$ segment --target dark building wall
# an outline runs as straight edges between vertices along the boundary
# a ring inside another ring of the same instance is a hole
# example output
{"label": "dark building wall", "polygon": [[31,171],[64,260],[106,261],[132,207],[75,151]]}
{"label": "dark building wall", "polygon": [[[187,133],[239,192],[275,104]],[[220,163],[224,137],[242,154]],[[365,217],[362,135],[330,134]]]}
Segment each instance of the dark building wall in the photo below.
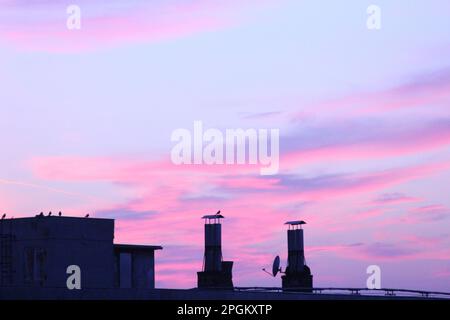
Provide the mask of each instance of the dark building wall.
{"label": "dark building wall", "polygon": [[32,286],[66,288],[66,281],[69,276],[66,272],[68,265],[78,265],[81,270],[82,288],[112,288],[114,275],[113,264],[113,249],[114,219],[103,219],[60,217],[35,217],[1,221],[0,230],[3,235],[8,234],[13,235],[12,248],[12,282],[8,285],[19,286]]}
{"label": "dark building wall", "polygon": [[[114,249],[115,255],[115,286],[122,288],[135,288],[150,289],[155,287],[155,267],[154,250],[151,246],[115,245]],[[155,247],[159,249],[161,247]]]}
{"label": "dark building wall", "polygon": [[134,288],[155,288],[154,259],[154,252],[152,251],[148,252],[137,253],[133,255],[133,278],[132,280]]}

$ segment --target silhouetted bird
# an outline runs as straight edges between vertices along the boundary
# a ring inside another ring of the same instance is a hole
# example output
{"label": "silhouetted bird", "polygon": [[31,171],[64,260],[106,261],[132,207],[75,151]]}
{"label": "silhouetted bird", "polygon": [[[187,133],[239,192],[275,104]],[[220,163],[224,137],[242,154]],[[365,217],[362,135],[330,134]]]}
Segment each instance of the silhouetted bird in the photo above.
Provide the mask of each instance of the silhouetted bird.
{"label": "silhouetted bird", "polygon": [[63,212],[59,211],[58,216],[62,216],[62,213]]}
{"label": "silhouetted bird", "polygon": [[51,210],[48,214],[48,216],[51,216],[52,214]]}
{"label": "silhouetted bird", "polygon": [[1,220],[5,219],[6,215],[7,214],[3,214],[1,219],[3,219]]}
{"label": "silhouetted bird", "polygon": [[217,215],[219,215],[221,213],[220,209],[216,214]]}
{"label": "silhouetted bird", "polygon": [[85,218],[88,218],[89,216],[89,214],[86,214]]}
{"label": "silhouetted bird", "polygon": [[44,213],[42,212],[38,215],[42,217],[43,215],[44,217]]}

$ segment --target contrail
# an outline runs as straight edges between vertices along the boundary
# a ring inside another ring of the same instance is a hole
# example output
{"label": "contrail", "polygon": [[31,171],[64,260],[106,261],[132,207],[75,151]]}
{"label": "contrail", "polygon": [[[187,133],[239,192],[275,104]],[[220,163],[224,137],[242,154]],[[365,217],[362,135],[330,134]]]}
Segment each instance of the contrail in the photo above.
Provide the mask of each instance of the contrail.
{"label": "contrail", "polygon": [[0,179],[0,184],[14,185],[27,187],[44,190],[48,191],[67,195],[72,196],[88,198],[93,198],[87,195],[79,194],[81,193],[70,192],[63,190],[45,186],[25,182],[9,180],[5,179]]}

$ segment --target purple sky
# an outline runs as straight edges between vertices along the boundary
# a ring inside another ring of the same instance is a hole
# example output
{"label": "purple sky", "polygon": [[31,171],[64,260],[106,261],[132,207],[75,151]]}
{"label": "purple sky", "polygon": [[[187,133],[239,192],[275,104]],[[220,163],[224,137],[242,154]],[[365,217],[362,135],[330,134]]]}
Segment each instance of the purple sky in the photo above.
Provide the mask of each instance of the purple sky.
{"label": "purple sky", "polygon": [[[306,257],[314,275],[315,286],[365,287],[367,266],[374,264],[381,266],[383,287],[413,288],[450,291],[450,6],[447,0],[413,1],[350,1],[250,0],[90,1],[0,0],[0,211],[16,217],[33,215],[41,211],[63,211],[66,215],[116,218],[116,242],[164,245],[164,250],[157,253],[157,287],[193,287],[202,264],[202,215],[221,209],[224,215],[224,257],[235,261],[235,284],[241,286],[277,286],[282,282],[260,271],[278,254],[286,260],[285,220],[305,219]],[[277,175],[263,176],[252,166],[175,166],[170,162],[171,134],[177,128],[192,129],[195,120],[201,120],[205,128],[280,128],[280,170]],[[72,3],[81,6],[82,30],[66,29],[66,7]],[[372,3],[382,9],[382,30],[374,31],[366,29],[367,8]]]}

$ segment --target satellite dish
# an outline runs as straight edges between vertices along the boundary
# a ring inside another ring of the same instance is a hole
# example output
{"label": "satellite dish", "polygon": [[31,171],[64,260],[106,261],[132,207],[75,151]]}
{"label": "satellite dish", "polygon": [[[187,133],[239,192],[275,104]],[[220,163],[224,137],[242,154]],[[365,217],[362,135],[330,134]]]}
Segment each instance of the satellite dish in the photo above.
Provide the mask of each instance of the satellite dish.
{"label": "satellite dish", "polygon": [[273,263],[272,270],[272,274],[275,278],[276,276],[280,270],[280,257],[278,256],[276,256]]}

